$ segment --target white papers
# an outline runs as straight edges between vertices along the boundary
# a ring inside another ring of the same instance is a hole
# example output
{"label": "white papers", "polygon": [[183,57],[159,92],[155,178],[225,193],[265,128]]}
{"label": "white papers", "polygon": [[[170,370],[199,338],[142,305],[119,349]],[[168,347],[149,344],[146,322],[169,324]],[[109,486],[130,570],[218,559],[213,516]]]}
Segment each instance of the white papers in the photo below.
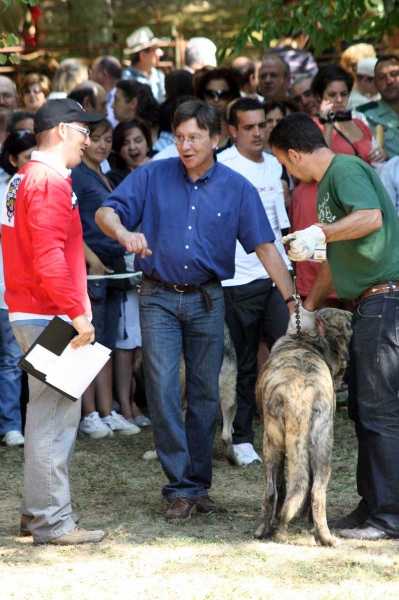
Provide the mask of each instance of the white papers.
{"label": "white papers", "polygon": [[26,357],[35,369],[45,374],[46,383],[75,398],[79,398],[110,358],[110,350],[97,342],[93,345],[86,345],[75,350],[68,344],[60,356],[58,356],[37,343]]}
{"label": "white papers", "polygon": [[39,344],[36,344],[29,353],[29,361],[34,368],[42,373],[47,373],[49,369],[55,366],[56,362],[59,357]]}

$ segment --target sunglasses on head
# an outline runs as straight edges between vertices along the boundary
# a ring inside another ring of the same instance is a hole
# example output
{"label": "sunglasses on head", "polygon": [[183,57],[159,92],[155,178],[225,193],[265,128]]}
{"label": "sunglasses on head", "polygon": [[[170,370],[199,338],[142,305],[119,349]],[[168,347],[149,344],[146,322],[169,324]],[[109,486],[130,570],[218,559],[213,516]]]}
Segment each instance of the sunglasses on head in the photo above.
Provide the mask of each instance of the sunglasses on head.
{"label": "sunglasses on head", "polygon": [[204,90],[204,94],[205,98],[215,100],[216,98],[226,100],[230,98],[230,92],[225,90]]}
{"label": "sunglasses on head", "polygon": [[24,90],[24,94],[26,94],[33,93],[38,94],[42,91],[40,87],[39,86],[35,86],[33,87],[27,88]]}

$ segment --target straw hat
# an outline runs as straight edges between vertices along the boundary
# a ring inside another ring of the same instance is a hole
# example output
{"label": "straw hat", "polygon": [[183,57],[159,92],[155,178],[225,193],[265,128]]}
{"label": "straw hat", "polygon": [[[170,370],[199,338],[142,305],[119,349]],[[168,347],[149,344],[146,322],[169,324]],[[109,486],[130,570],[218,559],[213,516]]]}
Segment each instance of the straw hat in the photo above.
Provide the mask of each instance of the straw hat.
{"label": "straw hat", "polygon": [[134,31],[126,40],[127,47],[124,51],[124,53],[129,55],[155,46],[165,45],[169,44],[169,40],[166,38],[156,38],[150,28],[145,26]]}

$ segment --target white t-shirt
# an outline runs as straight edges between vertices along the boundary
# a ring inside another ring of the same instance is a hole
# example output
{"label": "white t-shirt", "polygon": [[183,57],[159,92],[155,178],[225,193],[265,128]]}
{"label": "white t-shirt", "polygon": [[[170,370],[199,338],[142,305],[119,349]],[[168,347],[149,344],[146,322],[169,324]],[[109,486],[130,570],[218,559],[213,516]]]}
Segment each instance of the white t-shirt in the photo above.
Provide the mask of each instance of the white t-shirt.
{"label": "white t-shirt", "polygon": [[176,145],[173,143],[154,155],[151,161],[155,161],[174,157],[178,157],[179,155]]}
{"label": "white t-shirt", "polygon": [[[288,268],[292,268],[289,259],[280,240],[282,236],[281,229],[286,228],[290,225],[284,203],[284,195],[281,181],[282,167],[275,157],[263,152],[263,163],[257,163],[246,158],[238,151],[237,147],[233,146],[220,153],[217,158],[219,162],[239,173],[248,179],[258,191],[276,239],[275,244]],[[235,278],[221,282],[223,286],[232,286],[243,285],[259,279],[264,279],[269,277],[263,266],[255,253],[247,254],[241,244],[237,242],[235,262]]]}

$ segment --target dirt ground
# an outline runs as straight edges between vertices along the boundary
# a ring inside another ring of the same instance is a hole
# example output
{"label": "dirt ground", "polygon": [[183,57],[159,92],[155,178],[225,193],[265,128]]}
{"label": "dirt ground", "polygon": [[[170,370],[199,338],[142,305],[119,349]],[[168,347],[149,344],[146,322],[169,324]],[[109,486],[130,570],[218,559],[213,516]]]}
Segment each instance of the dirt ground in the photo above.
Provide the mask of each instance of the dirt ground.
{"label": "dirt ground", "polygon": [[[395,541],[366,542],[342,541],[337,549],[320,548],[315,545],[309,525],[294,521],[285,540],[260,542],[252,538],[259,516],[263,486],[262,467],[233,468],[225,464],[218,439],[214,451],[214,480],[211,496],[228,507],[228,513],[220,515],[196,516],[186,523],[169,524],[162,518],[167,506],[159,492],[165,479],[158,461],[142,461],[142,454],[153,447],[151,430],[145,430],[129,439],[118,438],[95,441],[87,438],[78,439],[71,471],[71,482],[74,511],[79,514],[82,527],[106,529],[107,536],[101,544],[71,547],[33,546],[32,538],[18,538],[18,507],[22,491],[23,453],[21,449],[0,448],[0,599],[35,600],[104,600],[127,597],[142,600],[218,600],[271,599],[364,600],[397,599],[399,595],[399,543]],[[343,408],[337,412],[333,472],[328,493],[328,516],[342,516],[356,505],[355,474],[356,443],[352,427]],[[257,423],[256,447],[260,450],[261,430]]]}

